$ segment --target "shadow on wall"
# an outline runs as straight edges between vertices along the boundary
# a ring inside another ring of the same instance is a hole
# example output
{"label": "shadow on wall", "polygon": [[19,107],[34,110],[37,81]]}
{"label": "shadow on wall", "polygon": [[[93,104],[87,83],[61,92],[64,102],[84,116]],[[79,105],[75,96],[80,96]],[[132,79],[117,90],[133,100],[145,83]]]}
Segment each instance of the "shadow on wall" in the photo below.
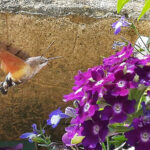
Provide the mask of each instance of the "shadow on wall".
{"label": "shadow on wall", "polygon": [[[35,150],[35,148],[34,144],[30,143],[27,141],[8,141],[10,142],[6,141],[0,141],[0,150]],[[20,143],[24,144],[23,145],[23,149],[21,148],[22,146]]]}

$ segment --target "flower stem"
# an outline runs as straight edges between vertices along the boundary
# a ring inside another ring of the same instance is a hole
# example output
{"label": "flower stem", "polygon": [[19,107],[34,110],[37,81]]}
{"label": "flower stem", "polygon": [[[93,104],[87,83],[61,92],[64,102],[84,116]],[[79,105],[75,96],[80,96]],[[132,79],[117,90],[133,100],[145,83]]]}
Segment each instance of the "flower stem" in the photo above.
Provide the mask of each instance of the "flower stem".
{"label": "flower stem", "polygon": [[48,146],[48,150],[51,150],[50,146],[49,148]]}
{"label": "flower stem", "polygon": [[79,150],[76,144],[75,146],[76,150]]}
{"label": "flower stem", "polygon": [[72,145],[71,148],[72,150],[76,150]]}
{"label": "flower stem", "polygon": [[140,39],[144,45],[147,51],[150,53],[149,49],[141,37],[141,36],[138,31],[135,25],[132,23],[131,28],[133,28]]}
{"label": "flower stem", "polygon": [[106,150],[106,147],[104,143],[101,143],[102,147],[103,150]]}
{"label": "flower stem", "polygon": [[109,150],[109,137],[107,137],[107,150]]}
{"label": "flower stem", "polygon": [[147,88],[143,88],[141,91],[141,95],[137,105],[137,109],[136,111],[137,113],[140,109],[141,104],[143,100],[142,97],[144,93]]}
{"label": "flower stem", "polygon": [[38,145],[39,144],[35,143],[35,150],[38,150]]}
{"label": "flower stem", "polygon": [[135,46],[139,47],[139,46],[135,44],[134,48],[136,49],[136,51],[138,51],[141,55],[145,56],[141,51],[136,48],[135,48]]}

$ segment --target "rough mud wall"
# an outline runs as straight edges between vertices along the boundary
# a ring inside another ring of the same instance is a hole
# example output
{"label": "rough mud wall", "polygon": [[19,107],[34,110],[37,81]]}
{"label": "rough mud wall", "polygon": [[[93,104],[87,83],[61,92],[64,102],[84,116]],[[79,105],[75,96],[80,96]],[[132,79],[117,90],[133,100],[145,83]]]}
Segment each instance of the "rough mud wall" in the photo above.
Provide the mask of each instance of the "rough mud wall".
{"label": "rough mud wall", "polygon": [[[0,140],[12,140],[19,139],[18,137],[23,133],[31,130],[32,123],[41,123],[48,118],[48,114],[59,107],[63,108],[70,104],[65,104],[62,100],[64,94],[71,92],[71,88],[74,82],[73,77],[76,75],[78,70],[84,71],[93,66],[99,65],[102,61],[103,57],[106,57],[113,53],[112,46],[113,41],[118,40],[122,36],[134,42],[136,38],[133,31],[127,28],[122,30],[122,34],[114,37],[111,25],[117,18],[106,18],[100,19],[86,16],[76,15],[70,15],[58,17],[38,15],[13,14],[5,12],[0,14],[0,41],[17,48],[21,49],[31,56],[43,55],[48,57],[53,56],[64,56],[60,59],[54,60],[37,75],[31,80],[14,88],[9,89],[8,95],[4,96],[0,94]],[[149,36],[150,30],[150,22],[148,21],[138,22],[138,27],[140,28],[140,32],[146,36]],[[60,126],[55,130],[51,130],[52,137],[56,139],[60,139],[60,135],[64,132],[64,128],[59,128],[65,126],[63,121]],[[54,43],[50,49],[46,50],[49,44],[54,41]],[[4,74],[0,71],[0,80],[4,79]]]}

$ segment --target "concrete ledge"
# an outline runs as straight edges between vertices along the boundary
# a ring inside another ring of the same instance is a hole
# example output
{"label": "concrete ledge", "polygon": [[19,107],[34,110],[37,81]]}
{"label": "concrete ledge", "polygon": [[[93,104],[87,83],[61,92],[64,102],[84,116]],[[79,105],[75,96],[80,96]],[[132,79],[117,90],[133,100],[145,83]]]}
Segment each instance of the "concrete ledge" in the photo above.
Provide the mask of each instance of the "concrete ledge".
{"label": "concrete ledge", "polygon": [[[133,0],[124,7],[121,13],[121,14],[118,15],[116,11],[117,0],[0,0],[0,10],[1,12],[6,11],[15,13],[30,14],[38,14],[51,16],[56,17],[71,15],[82,15],[90,17],[99,18],[105,18],[110,16],[114,16],[116,17],[121,15],[125,15],[129,17],[130,18],[137,18],[139,15],[144,4],[145,3],[141,0]],[[143,19],[145,19],[149,20],[150,18],[149,12],[148,14],[143,17]]]}

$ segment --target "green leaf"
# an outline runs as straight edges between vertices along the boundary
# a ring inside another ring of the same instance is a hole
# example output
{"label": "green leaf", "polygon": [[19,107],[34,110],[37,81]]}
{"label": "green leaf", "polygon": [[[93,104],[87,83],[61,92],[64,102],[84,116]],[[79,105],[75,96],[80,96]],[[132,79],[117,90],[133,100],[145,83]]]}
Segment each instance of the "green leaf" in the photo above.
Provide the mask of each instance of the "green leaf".
{"label": "green leaf", "polygon": [[105,150],[106,150],[106,147],[104,143],[101,143],[102,149]]}
{"label": "green leaf", "polygon": [[130,91],[129,98],[128,96],[129,100],[130,100],[134,99],[138,102],[141,98],[143,94],[146,89],[147,88],[143,86],[143,87],[132,89]]}
{"label": "green leaf", "polygon": [[120,13],[121,10],[126,3],[130,1],[128,0],[118,0],[117,3],[117,13]]}
{"label": "green leaf", "polygon": [[79,136],[76,134],[75,134],[71,141],[71,144],[76,144],[74,145],[81,143],[82,141],[85,137],[86,136]]}
{"label": "green leaf", "polygon": [[110,140],[110,144],[113,144],[115,147],[116,148],[120,146],[121,144],[122,146],[122,142],[123,143],[127,140],[124,135],[115,135],[117,136],[113,136],[111,142]]}
{"label": "green leaf", "polygon": [[99,112],[100,111],[104,110],[104,108],[99,108]]}
{"label": "green leaf", "polygon": [[150,0],[146,0],[145,3],[145,4],[139,17],[138,18],[138,22],[144,14],[150,9]]}
{"label": "green leaf", "polygon": [[116,135],[118,136],[113,136],[112,139],[116,141],[126,141],[127,140],[124,135]]}
{"label": "green leaf", "polygon": [[45,143],[45,140],[43,138],[39,137],[35,137],[31,140],[34,142],[39,143]]}
{"label": "green leaf", "polygon": [[143,85],[140,86],[140,87],[133,89],[130,90],[130,93],[128,97],[130,101],[131,100],[133,99],[136,100],[136,106],[135,104],[136,111],[137,113],[140,109],[141,105],[141,102],[145,99],[142,99],[144,93],[147,88]]}
{"label": "green leaf", "polygon": [[101,104],[101,101],[100,100],[97,100],[96,104],[99,104],[97,105]]}
{"label": "green leaf", "polygon": [[109,125],[109,128],[110,132],[115,133],[122,132],[126,132],[132,129],[132,128],[125,127],[123,124],[119,123],[117,123]]}

